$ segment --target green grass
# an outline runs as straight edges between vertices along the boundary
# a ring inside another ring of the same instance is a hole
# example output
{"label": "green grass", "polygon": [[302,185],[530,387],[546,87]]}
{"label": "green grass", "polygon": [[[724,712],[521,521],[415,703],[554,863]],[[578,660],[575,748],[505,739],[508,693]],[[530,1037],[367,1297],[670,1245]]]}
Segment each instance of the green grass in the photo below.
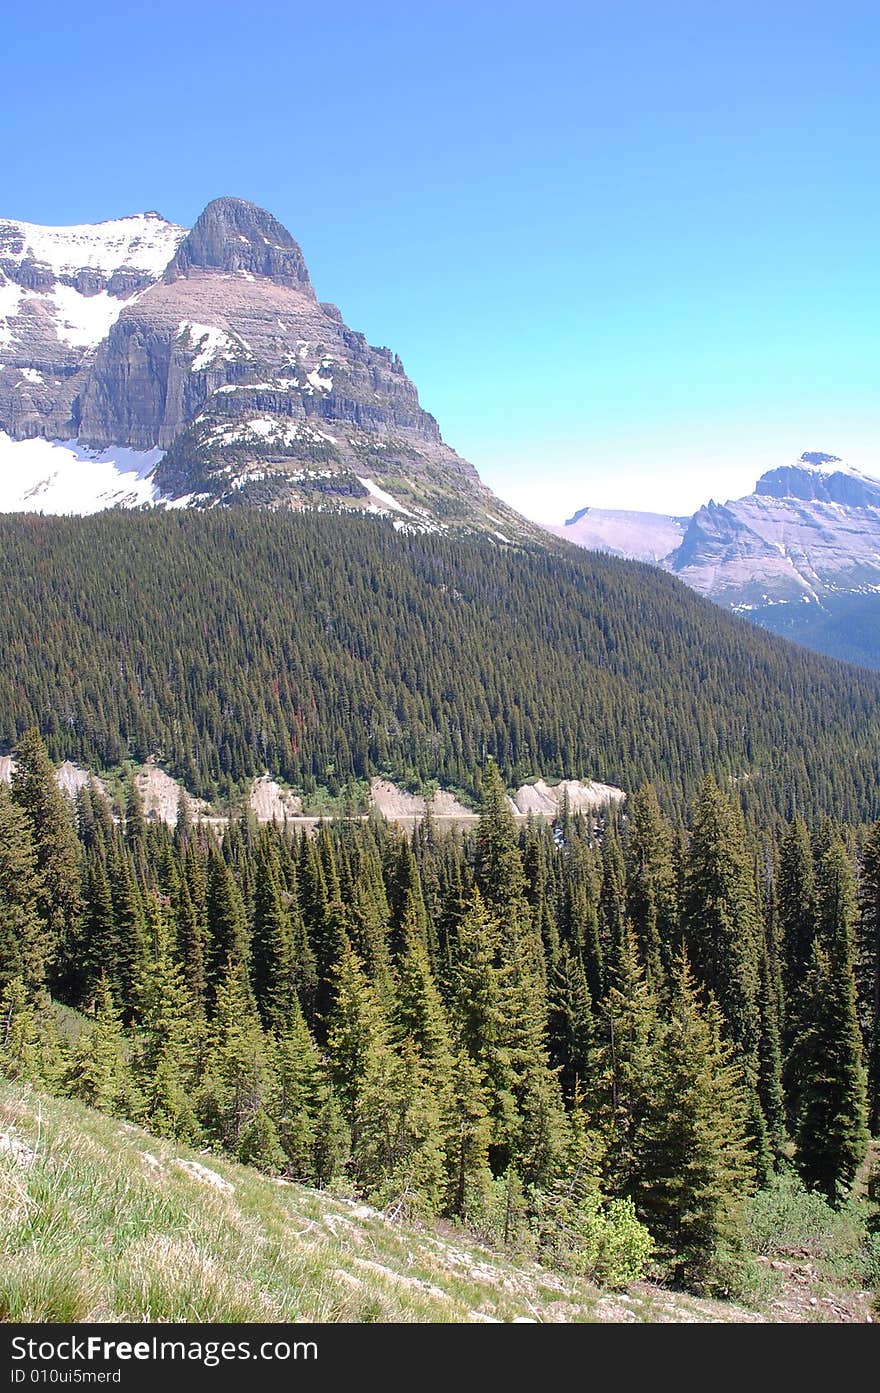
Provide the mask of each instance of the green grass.
{"label": "green grass", "polygon": [[[637,1284],[627,1293],[604,1294],[587,1281],[562,1275],[482,1246],[471,1234],[447,1224],[426,1228],[396,1222],[351,1198],[274,1181],[249,1168],[160,1139],[73,1102],[42,1095],[24,1085],[0,1081],[0,1223],[0,1321],[319,1322],[354,1321],[403,1322],[536,1321],[717,1321],[761,1319],[760,1313]],[[768,1210],[754,1215],[755,1234],[769,1233],[779,1219]],[[800,1239],[804,1232],[801,1219],[785,1219],[782,1231]],[[201,1180],[185,1166],[205,1166],[211,1174]]]}

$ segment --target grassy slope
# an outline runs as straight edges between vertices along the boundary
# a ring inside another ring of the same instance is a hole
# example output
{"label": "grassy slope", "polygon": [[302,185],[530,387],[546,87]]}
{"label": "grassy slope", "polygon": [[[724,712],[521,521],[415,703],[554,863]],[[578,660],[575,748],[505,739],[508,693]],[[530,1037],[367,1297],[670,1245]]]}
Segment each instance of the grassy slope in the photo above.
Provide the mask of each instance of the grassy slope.
{"label": "grassy slope", "polygon": [[[16,1321],[482,1321],[717,1321],[866,1319],[870,1297],[841,1294],[778,1304],[779,1281],[769,1272],[762,1312],[637,1284],[627,1293],[603,1294],[588,1283],[497,1255],[451,1227],[420,1230],[396,1223],[369,1207],[291,1184],[275,1182],[250,1169],[161,1140],[84,1107],[0,1081],[0,1319]],[[214,1182],[186,1171],[182,1162],[208,1167]]]}

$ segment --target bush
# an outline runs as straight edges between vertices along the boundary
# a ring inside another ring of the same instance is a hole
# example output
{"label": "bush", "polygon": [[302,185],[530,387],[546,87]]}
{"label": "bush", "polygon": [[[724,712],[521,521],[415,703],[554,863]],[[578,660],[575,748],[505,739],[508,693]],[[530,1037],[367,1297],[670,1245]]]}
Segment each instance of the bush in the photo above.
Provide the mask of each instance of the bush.
{"label": "bush", "polygon": [[822,1195],[806,1189],[799,1177],[793,1173],[785,1173],[774,1178],[770,1185],[750,1198],[746,1205],[747,1243],[756,1253],[766,1256],[792,1252],[819,1255],[828,1253],[830,1248],[841,1246],[846,1219],[829,1205]]}
{"label": "bush", "polygon": [[543,1192],[535,1196],[531,1226],[537,1240],[539,1255],[548,1265],[593,1280],[604,1287],[621,1288],[641,1277],[654,1247],[653,1237],[637,1217],[630,1198],[605,1199],[598,1190],[583,1187],[580,1193]]}

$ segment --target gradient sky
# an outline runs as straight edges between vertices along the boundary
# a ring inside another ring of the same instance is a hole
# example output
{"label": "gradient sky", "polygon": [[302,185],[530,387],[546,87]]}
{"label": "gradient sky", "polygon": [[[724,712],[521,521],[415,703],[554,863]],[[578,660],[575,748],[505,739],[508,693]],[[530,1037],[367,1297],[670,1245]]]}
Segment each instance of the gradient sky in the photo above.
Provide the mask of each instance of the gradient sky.
{"label": "gradient sky", "polygon": [[238,194],[271,209],[301,242],[318,294],[339,304],[349,324],[398,352],[448,442],[476,464],[486,482],[531,517],[556,522],[583,505],[690,512],[702,502],[749,492],[758,473],[812,449],[832,452],[879,474],[878,299],[880,12],[873,0],[700,0],[519,4],[420,0],[322,4],[155,3],[126,11],[115,4],[46,2],[34,10],[19,5],[4,15],[2,215],[48,223],[94,221],[152,207],[187,225],[215,195]]}

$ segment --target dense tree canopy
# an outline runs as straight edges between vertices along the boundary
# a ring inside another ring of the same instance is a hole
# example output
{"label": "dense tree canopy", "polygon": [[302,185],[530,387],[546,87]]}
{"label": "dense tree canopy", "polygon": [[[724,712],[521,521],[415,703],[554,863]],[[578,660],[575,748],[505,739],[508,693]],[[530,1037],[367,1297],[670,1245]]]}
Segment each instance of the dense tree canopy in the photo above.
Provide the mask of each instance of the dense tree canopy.
{"label": "dense tree canopy", "polygon": [[[435,780],[479,797],[480,770],[491,755],[511,787],[533,777],[595,777],[631,790],[652,780],[665,806],[683,810],[700,777],[711,771],[722,787],[736,787],[747,809],[791,815],[821,812],[855,822],[880,816],[880,676],[846,668],[761,633],[654,569],[598,554],[399,533],[384,521],[326,514],[295,515],[242,509],[233,512],[107,513],[85,518],[6,517],[0,520],[0,646],[0,741],[14,747],[28,726],[38,726],[54,758],[70,757],[95,770],[156,753],[196,794],[212,796],[265,769],[308,791],[383,772],[405,782]],[[647,869],[649,903],[638,911],[642,923],[667,914],[665,870]]]}

